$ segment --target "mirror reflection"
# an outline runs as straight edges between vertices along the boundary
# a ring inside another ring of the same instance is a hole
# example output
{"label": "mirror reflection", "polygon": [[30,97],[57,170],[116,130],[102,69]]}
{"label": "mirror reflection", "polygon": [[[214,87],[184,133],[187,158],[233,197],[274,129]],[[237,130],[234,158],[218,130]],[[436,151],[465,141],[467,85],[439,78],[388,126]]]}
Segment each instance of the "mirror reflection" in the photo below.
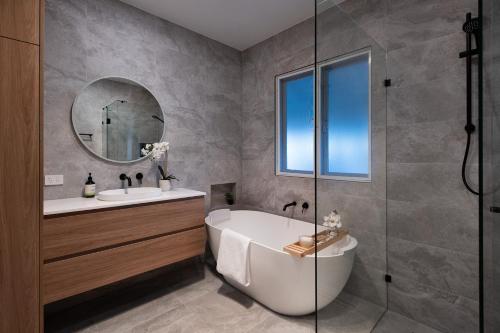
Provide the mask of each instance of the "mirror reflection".
{"label": "mirror reflection", "polygon": [[164,120],[163,113],[159,104],[153,95],[143,86],[133,81],[124,78],[110,77],[97,80],[89,84],[85,88],[75,100],[72,110],[72,120],[75,132],[85,147],[99,157],[116,162],[130,162],[142,159],[141,150],[147,144],[161,141],[164,131]]}

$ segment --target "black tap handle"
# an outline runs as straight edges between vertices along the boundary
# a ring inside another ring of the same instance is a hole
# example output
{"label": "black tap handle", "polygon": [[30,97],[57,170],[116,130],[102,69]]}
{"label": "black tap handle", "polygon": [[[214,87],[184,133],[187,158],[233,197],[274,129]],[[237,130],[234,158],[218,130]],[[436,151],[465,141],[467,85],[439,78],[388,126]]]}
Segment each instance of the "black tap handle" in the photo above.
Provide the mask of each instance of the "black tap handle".
{"label": "black tap handle", "polygon": [[304,202],[302,205],[302,213],[309,208],[309,206],[308,202]]}
{"label": "black tap handle", "polygon": [[127,179],[128,178],[126,174],[122,173],[121,175],[120,173],[119,179],[123,181]]}
{"label": "black tap handle", "polygon": [[136,178],[138,181],[139,185],[142,185],[143,174],[139,172],[139,173],[136,174]]}

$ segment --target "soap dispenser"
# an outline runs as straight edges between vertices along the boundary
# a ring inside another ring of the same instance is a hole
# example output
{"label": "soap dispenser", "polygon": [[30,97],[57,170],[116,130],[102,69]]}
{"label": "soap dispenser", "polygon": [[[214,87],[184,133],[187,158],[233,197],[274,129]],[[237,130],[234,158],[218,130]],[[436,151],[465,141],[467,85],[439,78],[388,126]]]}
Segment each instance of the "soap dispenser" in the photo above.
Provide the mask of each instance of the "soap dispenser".
{"label": "soap dispenser", "polygon": [[89,173],[89,175],[84,187],[84,197],[88,198],[92,198],[95,197],[96,190],[96,186],[92,178],[91,173]]}

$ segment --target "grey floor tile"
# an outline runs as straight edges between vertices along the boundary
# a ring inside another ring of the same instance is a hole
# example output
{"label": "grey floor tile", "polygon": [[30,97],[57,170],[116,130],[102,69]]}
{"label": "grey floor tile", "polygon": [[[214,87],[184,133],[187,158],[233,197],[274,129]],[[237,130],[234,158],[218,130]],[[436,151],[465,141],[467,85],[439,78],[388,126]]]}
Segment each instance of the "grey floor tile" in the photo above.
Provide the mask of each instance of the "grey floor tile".
{"label": "grey floor tile", "polygon": [[[229,285],[219,275],[198,263],[192,266],[185,266],[177,271],[164,273],[147,279],[143,278],[135,285],[130,285],[126,288],[106,292],[98,298],[87,300],[70,308],[51,313],[48,322],[50,323],[45,332],[130,333],[155,332],[170,333],[216,333],[315,333],[315,315],[296,317],[283,316],[272,311]],[[338,298],[319,313],[319,332],[332,333],[369,333],[383,312],[385,308],[344,292]]]}
{"label": "grey floor tile", "polygon": [[277,315],[273,315],[268,318],[249,331],[247,333],[259,333],[263,332],[270,333],[280,333],[284,332],[291,333],[314,333],[315,330],[314,325],[314,317],[299,319],[295,319],[290,317],[286,317]]}
{"label": "grey floor tile", "polygon": [[329,305],[318,313],[318,333],[369,333],[375,325],[384,312],[385,308],[350,294],[343,292]]}
{"label": "grey floor tile", "polygon": [[436,333],[440,333],[440,331],[434,329],[419,323],[408,318],[391,311],[388,311],[379,322],[373,331],[373,333]]}

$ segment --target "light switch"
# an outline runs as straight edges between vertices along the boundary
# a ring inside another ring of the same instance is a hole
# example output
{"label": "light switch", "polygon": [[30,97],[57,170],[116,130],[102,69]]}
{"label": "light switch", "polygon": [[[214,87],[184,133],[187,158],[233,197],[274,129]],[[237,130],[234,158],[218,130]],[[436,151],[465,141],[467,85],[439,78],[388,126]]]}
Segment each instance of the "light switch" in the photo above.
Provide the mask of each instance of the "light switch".
{"label": "light switch", "polygon": [[64,176],[62,175],[45,175],[45,186],[63,185],[64,181]]}

